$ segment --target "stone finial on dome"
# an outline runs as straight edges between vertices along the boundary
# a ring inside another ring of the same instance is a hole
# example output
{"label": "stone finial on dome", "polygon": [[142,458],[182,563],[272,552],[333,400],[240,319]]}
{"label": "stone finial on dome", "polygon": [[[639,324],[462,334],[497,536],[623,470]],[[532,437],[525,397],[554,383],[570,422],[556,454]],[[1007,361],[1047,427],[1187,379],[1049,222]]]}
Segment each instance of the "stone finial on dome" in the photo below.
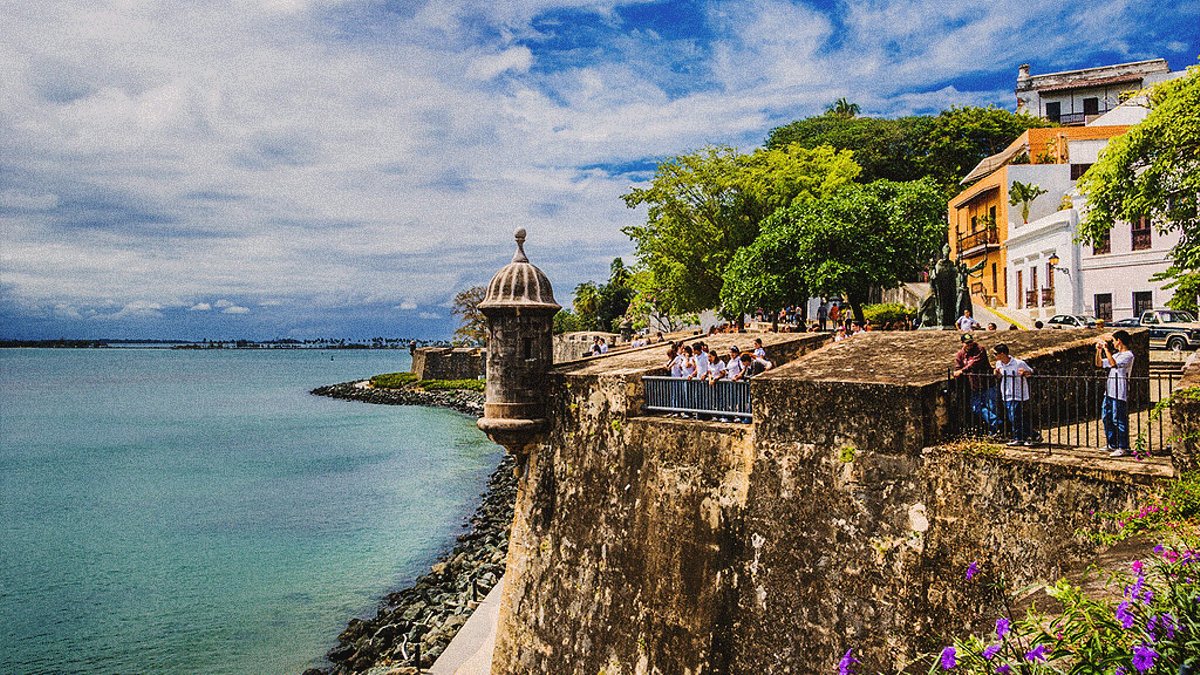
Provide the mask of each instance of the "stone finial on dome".
{"label": "stone finial on dome", "polygon": [[512,261],[514,263],[528,263],[529,261],[524,251],[523,247],[527,234],[525,228],[519,228],[515,230],[514,235],[517,245],[517,250],[514,255]]}

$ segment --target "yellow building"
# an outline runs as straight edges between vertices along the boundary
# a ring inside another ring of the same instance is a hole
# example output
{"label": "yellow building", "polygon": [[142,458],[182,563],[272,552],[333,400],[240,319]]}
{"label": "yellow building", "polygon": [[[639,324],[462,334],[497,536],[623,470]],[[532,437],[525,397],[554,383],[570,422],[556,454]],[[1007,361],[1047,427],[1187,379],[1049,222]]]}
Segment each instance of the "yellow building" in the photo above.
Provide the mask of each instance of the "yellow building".
{"label": "yellow building", "polygon": [[[1084,161],[1071,163],[1071,146],[1082,142],[1105,141],[1126,131],[1129,126],[1086,126],[1082,127],[1062,127],[1027,130],[1003,151],[981,161],[962,181],[967,188],[950,200],[948,207],[950,257],[978,270],[970,279],[970,288],[974,301],[990,306],[1008,306],[1010,294],[1007,281],[1005,243],[1013,226],[1021,222],[1021,206],[1010,206],[1009,193],[1013,182],[1033,183],[1046,190],[1046,194],[1036,199],[1034,213],[1054,211],[1094,159],[1094,153],[1089,153]],[[1025,289],[1010,289],[1014,297]],[[1053,285],[1053,275],[1042,281]],[[1029,287],[1038,288],[1036,280]],[[1069,172],[1061,164],[1070,166]],[[1043,165],[1060,165],[1053,168]]]}

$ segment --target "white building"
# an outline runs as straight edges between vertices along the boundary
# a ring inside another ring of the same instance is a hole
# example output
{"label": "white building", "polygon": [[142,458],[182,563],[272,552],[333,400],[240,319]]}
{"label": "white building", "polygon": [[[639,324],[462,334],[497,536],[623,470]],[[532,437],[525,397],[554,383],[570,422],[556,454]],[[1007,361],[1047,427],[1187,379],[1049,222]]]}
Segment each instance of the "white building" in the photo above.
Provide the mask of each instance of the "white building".
{"label": "white building", "polygon": [[1028,63],[1020,66],[1015,90],[1018,112],[1024,112],[1066,125],[1083,125],[1119,106],[1122,98],[1127,92],[1140,90],[1177,75],[1170,71],[1168,63],[1163,58],[1143,61],[1036,75],[1031,75]]}
{"label": "white building", "polygon": [[[1171,291],[1163,289],[1163,282],[1151,278],[1168,267],[1170,250],[1179,241],[1179,233],[1159,234],[1145,218],[1135,223],[1117,223],[1106,245],[1082,245],[1074,240],[1079,224],[1088,206],[1074,188],[1071,165],[1038,165],[1019,168],[1031,172],[1029,176],[1016,179],[1041,185],[1048,192],[1034,202],[1029,223],[1010,223],[1006,245],[1009,288],[1018,290],[1010,298],[1009,306],[1028,319],[1044,319],[1057,314],[1082,314],[1110,320],[1139,315],[1143,310],[1164,305],[1171,298]],[[1092,121],[1088,126],[1102,126],[1137,123],[1149,113],[1143,101],[1131,101]],[[1091,165],[1108,141],[1098,140],[1069,141],[1068,149],[1072,164]],[[1047,212],[1047,208],[1066,206],[1065,195],[1070,199],[1070,207]],[[1057,256],[1057,266],[1049,262]]]}

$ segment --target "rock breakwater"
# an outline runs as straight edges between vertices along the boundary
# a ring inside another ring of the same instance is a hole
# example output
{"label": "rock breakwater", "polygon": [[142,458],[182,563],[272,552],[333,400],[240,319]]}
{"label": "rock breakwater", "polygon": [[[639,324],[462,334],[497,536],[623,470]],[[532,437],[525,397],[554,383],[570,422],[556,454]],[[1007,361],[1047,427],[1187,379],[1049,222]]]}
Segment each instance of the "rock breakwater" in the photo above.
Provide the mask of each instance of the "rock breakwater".
{"label": "rock breakwater", "polygon": [[[429,667],[443,651],[474,610],[503,575],[517,487],[512,456],[505,455],[490,477],[480,504],[465,526],[469,529],[459,536],[453,549],[432,565],[430,572],[418,578],[412,586],[387,594],[373,618],[353,618],[339,637],[339,644],[327,654],[333,666],[323,669],[310,669],[305,675],[327,674],[338,675],[361,672],[399,674],[416,672],[418,644],[421,668]],[[401,405],[428,405],[449,408],[477,416],[482,414],[484,394],[470,391],[424,391],[410,388],[392,389],[364,388],[352,382],[313,389],[313,394],[380,404]]]}
{"label": "rock breakwater", "polygon": [[426,391],[417,387],[377,388],[365,386],[360,382],[347,382],[338,384],[323,386],[310,391],[314,395],[379,404],[394,405],[420,405],[447,408],[478,417],[482,416],[485,397],[482,392],[459,390],[448,390]]}

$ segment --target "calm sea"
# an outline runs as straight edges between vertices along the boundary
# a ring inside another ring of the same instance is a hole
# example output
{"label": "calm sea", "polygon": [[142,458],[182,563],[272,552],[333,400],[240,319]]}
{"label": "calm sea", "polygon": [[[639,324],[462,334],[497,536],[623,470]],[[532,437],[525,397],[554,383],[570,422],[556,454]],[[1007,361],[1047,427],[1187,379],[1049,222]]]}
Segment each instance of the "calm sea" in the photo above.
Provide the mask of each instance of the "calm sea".
{"label": "calm sea", "polygon": [[468,417],[446,410],[351,403],[309,395],[311,387],[409,368],[409,355],[402,351],[175,351],[160,349],[0,350],[0,672],[296,673],[320,663],[349,617],[371,612],[383,592],[412,580],[452,543],[502,452],[483,437]]}

